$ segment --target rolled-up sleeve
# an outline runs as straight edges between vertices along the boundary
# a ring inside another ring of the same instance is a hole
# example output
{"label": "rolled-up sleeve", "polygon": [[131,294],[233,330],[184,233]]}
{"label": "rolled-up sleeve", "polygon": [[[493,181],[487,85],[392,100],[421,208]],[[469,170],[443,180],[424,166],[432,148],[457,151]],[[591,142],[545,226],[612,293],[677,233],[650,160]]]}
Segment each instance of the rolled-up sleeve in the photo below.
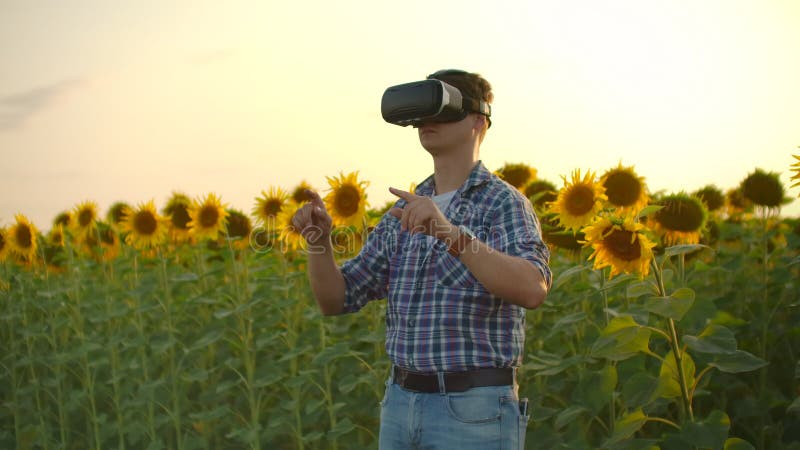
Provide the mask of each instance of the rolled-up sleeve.
{"label": "rolled-up sleeve", "polygon": [[539,270],[549,291],[552,284],[552,274],[549,265],[550,251],[541,236],[541,230],[539,222],[529,201],[521,196],[509,195],[494,212],[490,234],[489,245],[494,248],[510,255],[520,257],[529,261]]}
{"label": "rolled-up sleeve", "polygon": [[345,282],[345,299],[342,313],[350,313],[357,312],[366,305],[369,301],[386,298],[388,291],[389,269],[389,259],[390,251],[394,242],[392,228],[387,213],[368,236],[366,242],[357,256],[343,263],[341,267],[341,271]]}

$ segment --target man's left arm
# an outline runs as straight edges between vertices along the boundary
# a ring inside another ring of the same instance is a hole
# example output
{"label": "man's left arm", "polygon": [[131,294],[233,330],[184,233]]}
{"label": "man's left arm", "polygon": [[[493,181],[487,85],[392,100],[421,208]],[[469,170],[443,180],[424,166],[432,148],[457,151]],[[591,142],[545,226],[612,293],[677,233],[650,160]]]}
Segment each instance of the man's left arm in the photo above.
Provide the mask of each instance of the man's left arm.
{"label": "man's left arm", "polygon": [[[466,244],[458,257],[474,276],[491,294],[525,308],[536,308],[544,302],[551,283],[551,273],[548,265],[549,251],[541,239],[540,229],[530,204],[511,197],[503,204],[493,219],[493,226],[489,236],[489,242],[482,242],[476,239]],[[434,236],[449,244],[457,241],[462,232],[447,220],[431,199],[391,188],[392,193],[407,200],[408,204],[404,209],[396,208],[389,212],[401,221],[401,229],[413,232],[420,232]]]}

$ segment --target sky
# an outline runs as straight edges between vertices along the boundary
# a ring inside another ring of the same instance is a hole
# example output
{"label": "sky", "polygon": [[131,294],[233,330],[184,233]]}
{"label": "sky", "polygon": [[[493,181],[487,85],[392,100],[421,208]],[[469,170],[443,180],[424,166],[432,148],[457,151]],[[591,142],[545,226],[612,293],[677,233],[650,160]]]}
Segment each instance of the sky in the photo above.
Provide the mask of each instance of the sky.
{"label": "sky", "polygon": [[[756,168],[780,174],[788,196],[797,199],[800,189],[790,187],[792,155],[800,152],[800,2],[793,0],[645,0],[407,1],[353,0],[288,2],[231,0],[226,2],[208,1],[0,0],[0,226],[12,224],[16,213],[24,214],[45,231],[57,214],[85,201],[95,201],[103,214],[116,200],[135,205],[152,199],[160,209],[175,190],[196,198],[213,192],[231,207],[250,213],[260,192],[274,186],[290,190],[304,180],[324,194],[328,177],[355,171],[368,183],[368,202],[377,208],[393,198],[387,187],[405,188],[433,173],[431,157],[420,147],[415,130],[387,124],[380,116],[380,99],[385,87],[421,79],[440,68],[458,68],[480,73],[492,83],[495,96],[491,128],[481,148],[481,160],[492,171],[507,163],[526,163],[537,169],[538,177],[560,186],[572,170],[603,172],[620,164],[634,167],[653,191],[690,192],[712,183],[723,190],[735,187]],[[800,216],[800,199],[782,209],[785,216]]]}

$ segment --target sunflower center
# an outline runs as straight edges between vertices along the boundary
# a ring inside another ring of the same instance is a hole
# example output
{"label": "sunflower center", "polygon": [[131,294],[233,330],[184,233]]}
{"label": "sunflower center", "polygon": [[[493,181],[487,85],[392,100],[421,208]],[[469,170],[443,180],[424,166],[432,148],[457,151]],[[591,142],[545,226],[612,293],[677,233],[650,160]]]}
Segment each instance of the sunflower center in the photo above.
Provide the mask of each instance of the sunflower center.
{"label": "sunflower center", "polygon": [[338,215],[345,217],[351,216],[357,213],[361,196],[357,188],[350,185],[344,185],[337,189],[334,199],[334,206]]}
{"label": "sunflower center", "polygon": [[33,236],[31,230],[28,226],[20,225],[22,226],[17,227],[15,234],[15,239],[19,246],[25,248],[30,248],[33,243]]}
{"label": "sunflower center", "polygon": [[113,245],[115,242],[113,231],[109,228],[107,228],[100,232],[100,242],[109,245]]}
{"label": "sunflower center", "polygon": [[251,229],[250,224],[246,216],[238,214],[230,214],[228,218],[227,228],[229,237],[235,238],[238,237],[245,237],[249,236]]}
{"label": "sunflower center", "polygon": [[503,177],[508,183],[517,188],[521,187],[529,180],[530,176],[530,172],[527,168],[521,167],[513,167],[515,168],[510,168],[503,173]]}
{"label": "sunflower center", "polygon": [[581,216],[591,211],[594,205],[595,199],[594,192],[591,187],[583,185],[574,185],[569,191],[565,197],[565,207],[569,214],[573,216]]}
{"label": "sunflower center", "polygon": [[263,211],[266,217],[276,217],[279,212],[281,211],[282,207],[282,202],[277,199],[270,199],[265,202],[263,207]]}
{"label": "sunflower center", "polygon": [[134,228],[138,234],[143,235],[150,235],[154,234],[157,228],[157,221],[153,214],[149,211],[140,211],[135,214],[134,219]]}
{"label": "sunflower center", "polygon": [[85,227],[89,226],[92,222],[94,218],[94,212],[89,209],[84,209],[79,212],[78,218],[78,222],[81,227]]}
{"label": "sunflower center", "polygon": [[210,206],[205,206],[200,210],[199,215],[199,220],[201,227],[205,228],[209,228],[217,225],[219,217],[219,213],[216,207]]}
{"label": "sunflower center", "polygon": [[[614,229],[604,238],[603,243],[604,247],[616,258],[626,261],[633,261],[641,258],[641,249],[638,241],[638,237],[633,238],[631,231]],[[604,235],[609,232],[609,227],[604,231]]]}
{"label": "sunflower center", "polygon": [[641,193],[642,186],[638,178],[628,172],[618,171],[608,175],[604,183],[608,200],[612,204],[619,207],[625,207],[635,204]]}
{"label": "sunflower center", "polygon": [[777,176],[759,170],[748,176],[744,181],[742,185],[743,196],[758,205],[770,207],[777,207],[781,205],[784,193],[782,184]]}
{"label": "sunflower center", "polygon": [[695,202],[679,198],[665,200],[662,204],[664,207],[655,213],[655,218],[661,226],[669,230],[688,232],[697,232],[703,224],[704,220],[704,213],[702,205],[699,201]]}
{"label": "sunflower center", "polygon": [[191,219],[186,206],[187,205],[179,204],[174,206],[172,213],[170,217],[172,225],[176,228],[183,230],[186,230],[188,227],[188,223]]}

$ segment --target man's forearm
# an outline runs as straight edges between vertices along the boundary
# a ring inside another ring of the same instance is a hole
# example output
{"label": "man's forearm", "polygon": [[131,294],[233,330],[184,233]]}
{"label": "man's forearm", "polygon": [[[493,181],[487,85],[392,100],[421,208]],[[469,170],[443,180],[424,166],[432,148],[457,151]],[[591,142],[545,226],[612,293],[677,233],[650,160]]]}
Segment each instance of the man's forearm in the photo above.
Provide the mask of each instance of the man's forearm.
{"label": "man's forearm", "polygon": [[323,315],[331,315],[342,314],[345,296],[345,282],[341,272],[333,256],[333,251],[329,238],[311,248],[308,253],[308,274],[312,290],[318,305]]}
{"label": "man's forearm", "polygon": [[468,244],[459,258],[488,291],[494,295],[529,309],[535,308],[544,302],[547,292],[546,282],[540,271],[530,262],[522,258],[509,255],[492,248],[482,242],[476,240]]}

